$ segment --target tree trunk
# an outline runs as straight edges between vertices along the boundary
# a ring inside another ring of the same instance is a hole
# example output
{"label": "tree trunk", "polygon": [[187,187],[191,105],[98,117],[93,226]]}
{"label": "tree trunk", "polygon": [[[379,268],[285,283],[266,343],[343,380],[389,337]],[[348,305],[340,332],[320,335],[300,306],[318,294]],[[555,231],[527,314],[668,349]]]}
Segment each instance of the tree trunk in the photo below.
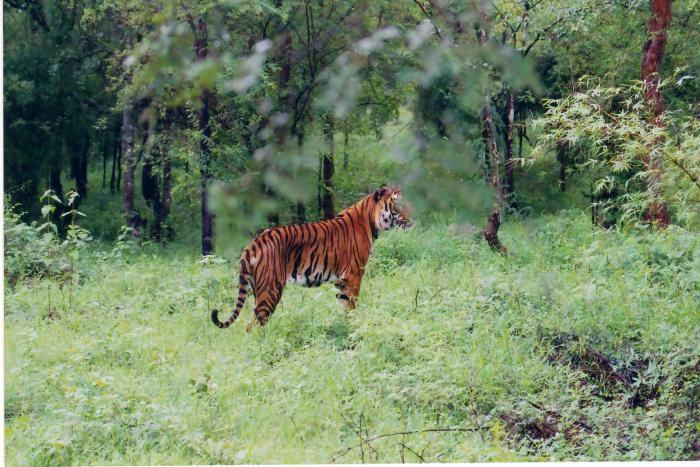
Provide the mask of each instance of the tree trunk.
{"label": "tree trunk", "polygon": [[490,164],[491,167],[490,182],[494,191],[494,200],[492,213],[489,215],[486,227],[484,231],[484,236],[487,242],[492,249],[505,253],[507,249],[501,243],[498,237],[498,231],[500,227],[500,214],[502,202],[502,191],[500,185],[500,157],[497,146],[493,129],[492,115],[490,109],[490,99],[487,94],[484,99],[484,105],[482,113],[482,119],[483,129],[482,134],[485,141],[488,141],[488,151],[491,157]]}
{"label": "tree trunk", "polygon": [[559,179],[559,186],[561,192],[566,192],[567,186],[567,175],[566,171],[568,162],[565,144],[560,141],[557,145],[557,160],[560,164]]}
{"label": "tree trunk", "polygon": [[[500,215],[502,203],[502,190],[500,184],[500,157],[497,146],[493,126],[493,120],[490,108],[491,104],[491,98],[486,90],[484,93],[484,102],[482,112],[482,136],[484,141],[487,146],[486,150],[490,156],[490,180],[494,193],[494,198],[493,209],[487,220],[487,224],[483,234],[486,241],[493,250],[506,254],[507,250],[501,243],[498,237],[498,232],[500,225]],[[486,28],[489,21],[489,17],[485,10],[480,11],[480,28],[478,32],[478,39],[481,46],[485,45],[488,39]]]}
{"label": "tree trunk", "polygon": [[110,180],[110,192],[113,193],[115,189],[116,179],[116,170],[118,155],[118,149],[116,149],[113,153],[112,162],[112,166]]}
{"label": "tree trunk", "polygon": [[[279,67],[278,84],[279,94],[276,111],[285,117],[277,122],[273,129],[277,149],[281,151],[286,143],[290,128],[289,122],[291,119],[289,112],[292,106],[290,87],[290,82],[292,67],[291,59],[292,47],[292,37],[290,26],[286,24],[280,24],[279,44],[277,58],[279,61]],[[268,215],[268,221],[271,226],[279,225],[280,220],[279,212],[276,210]],[[267,196],[274,196],[274,190],[263,181],[262,184],[262,191]],[[277,0],[276,5],[279,9],[283,7],[283,0]],[[263,176],[267,169],[265,165],[262,166]]]}
{"label": "tree trunk", "polygon": [[122,133],[122,152],[125,166],[124,173],[123,206],[127,228],[128,227],[132,228],[132,235],[139,238],[141,235],[139,218],[134,208],[134,156],[133,152],[134,126],[132,116],[133,108],[131,104],[127,104],[123,110]]}
{"label": "tree trunk", "polygon": [[344,150],[343,159],[343,169],[347,169],[348,167],[349,151],[348,147],[349,137],[349,130],[347,122],[344,126],[344,131],[343,129],[344,137],[344,141],[343,152]]}
{"label": "tree trunk", "polygon": [[507,113],[505,121],[505,158],[504,162],[505,178],[503,186],[503,198],[508,205],[513,209],[517,209],[517,203],[514,192],[513,153],[514,137],[513,132],[515,113],[515,92],[508,92],[508,102]]}
{"label": "tree trunk", "polygon": [[[660,80],[659,72],[665,46],[667,31],[672,20],[671,0],[651,0],[652,15],[648,28],[648,38],[645,44],[643,54],[641,66],[641,78],[644,84],[646,99],[652,110],[655,125],[660,128],[664,128],[664,100],[659,88]],[[646,183],[652,197],[647,213],[647,219],[655,226],[662,229],[668,227],[669,217],[667,206],[662,200],[662,192],[661,188],[662,176],[661,158],[653,150],[644,158],[647,169],[652,172],[647,178]],[[664,143],[660,137],[657,143],[657,149]]]}
{"label": "tree trunk", "polygon": [[119,139],[115,133],[111,146],[110,147],[112,154],[112,163],[110,181],[110,191],[112,194],[115,190],[116,180],[116,171],[118,163],[118,155],[120,146]]}
{"label": "tree trunk", "polygon": [[[286,145],[288,136],[290,131],[290,123],[292,119],[290,113],[293,107],[291,88],[290,81],[292,70],[292,63],[291,59],[292,49],[292,36],[290,25],[282,23],[278,56],[280,63],[280,70],[278,78],[279,96],[277,108],[278,113],[285,115],[285,119],[275,127],[275,139],[278,150],[281,150]],[[306,211],[303,202],[297,202],[295,217],[297,223],[302,223],[306,221]],[[297,134],[297,143],[300,148],[303,144],[303,130]],[[269,219],[277,225],[279,222],[279,215],[276,213]],[[277,0],[277,7],[283,8],[283,0]]]}
{"label": "tree trunk", "polygon": [[158,169],[161,164],[160,145],[156,144],[150,145],[150,150],[146,142],[149,137],[147,128],[144,133],[142,149],[143,161],[141,182],[142,194],[148,206],[152,207],[154,220],[151,229],[151,235],[156,241],[161,241],[161,233],[162,221],[161,217],[162,203],[159,179],[160,173]]}
{"label": "tree trunk", "polygon": [[69,144],[68,147],[70,151],[71,172],[76,184],[76,191],[79,196],[75,202],[76,209],[80,204],[83,198],[85,198],[87,193],[87,161],[90,145],[89,140],[85,140],[80,144]]}
{"label": "tree trunk", "polygon": [[[299,201],[296,205],[296,223],[306,223],[306,208],[303,202]],[[300,151],[301,151],[304,143],[304,132],[303,125],[297,134],[297,143]]]}
{"label": "tree trunk", "polygon": [[[149,136],[149,131],[147,127],[144,129],[143,140],[141,150],[141,154],[143,158],[141,184],[142,194],[148,206],[152,205],[158,201],[159,195],[159,182],[156,168],[157,160],[157,154],[158,148],[154,145],[147,144]],[[145,152],[150,149],[148,153]]]}
{"label": "tree trunk", "polygon": [[117,174],[116,187],[118,191],[121,191],[122,182],[122,170],[123,148],[121,145],[118,149],[117,156]]}
{"label": "tree trunk", "polygon": [[61,179],[61,169],[57,162],[53,163],[57,165],[51,166],[50,173],[49,188],[53,191],[55,195],[62,199],[63,199],[63,189]]}
{"label": "tree trunk", "polygon": [[89,140],[86,140],[83,146],[80,159],[79,171],[80,177],[79,176],[78,192],[80,196],[78,203],[82,202],[82,200],[86,198],[88,189],[88,161],[90,150],[91,145]]}
{"label": "tree trunk", "polygon": [[102,176],[102,189],[104,190],[106,187],[106,177],[107,165],[108,149],[109,145],[107,139],[107,134],[104,134],[101,141],[100,150],[102,153],[102,167],[103,171]]}
{"label": "tree trunk", "polygon": [[[64,199],[63,186],[62,187],[60,161],[54,160],[50,170],[49,183],[49,187],[54,193],[57,196],[62,200]],[[62,231],[64,227],[62,215],[65,211],[65,207],[61,204],[56,204],[56,208],[51,217],[53,223]]]}
{"label": "tree trunk", "polygon": [[321,183],[322,187],[321,204],[322,215],[324,219],[329,219],[335,216],[333,196],[334,192],[333,182],[332,178],[334,174],[334,118],[330,113],[326,113],[324,121],[324,126],[323,130],[326,143],[326,153],[324,153],[322,160],[322,178]]}
{"label": "tree trunk", "polygon": [[[288,25],[283,31],[281,35],[279,51],[280,67],[280,72],[278,81],[279,93],[279,97],[278,112],[289,112],[291,105],[290,79],[292,66],[291,62],[292,42],[292,35]],[[290,118],[289,114],[283,124],[278,124],[275,128],[275,132],[276,144],[280,147],[284,146],[288,135]],[[279,1],[279,7],[283,3]]]}
{"label": "tree trunk", "polygon": [[[210,116],[210,94],[209,90],[204,90],[200,97],[200,107],[198,113],[198,121],[200,136],[199,148],[201,157],[200,176],[201,216],[201,247],[202,255],[208,255],[213,252],[214,244],[214,216],[210,209],[208,198],[208,189],[211,179],[211,172],[210,161],[211,155],[209,146],[211,137]],[[208,31],[207,24],[203,17],[199,17],[197,23],[197,37],[195,41],[195,54],[198,60],[205,60],[208,54]]]}
{"label": "tree trunk", "polygon": [[167,237],[163,232],[164,228],[164,224],[170,212],[172,201],[171,163],[167,146],[164,146],[162,158],[163,186],[161,198],[162,201],[159,222],[160,222],[161,236],[161,240]]}

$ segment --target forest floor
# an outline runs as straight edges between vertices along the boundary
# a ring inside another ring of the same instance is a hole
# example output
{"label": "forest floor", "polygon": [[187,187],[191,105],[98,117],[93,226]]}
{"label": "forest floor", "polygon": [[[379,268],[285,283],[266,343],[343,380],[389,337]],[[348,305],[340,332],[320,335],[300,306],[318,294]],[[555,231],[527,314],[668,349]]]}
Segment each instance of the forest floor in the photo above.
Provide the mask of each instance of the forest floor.
{"label": "forest floor", "polygon": [[640,230],[606,232],[592,227],[585,214],[571,212],[504,223],[502,239],[512,254],[506,258],[496,255],[467,229],[438,223],[381,235],[369,263],[357,310],[344,312],[327,285],[317,289],[287,287],[281,304],[267,326],[246,334],[252,299],[236,325],[222,332],[209,321],[212,307],[228,311],[235,301],[237,285],[236,266],[217,258],[207,261],[179,247],[91,251],[79,257],[73,282],[57,278],[5,283],[5,452],[7,464],[137,464],[517,461],[522,460],[563,460],[700,459],[700,236],[674,227],[658,234]]}

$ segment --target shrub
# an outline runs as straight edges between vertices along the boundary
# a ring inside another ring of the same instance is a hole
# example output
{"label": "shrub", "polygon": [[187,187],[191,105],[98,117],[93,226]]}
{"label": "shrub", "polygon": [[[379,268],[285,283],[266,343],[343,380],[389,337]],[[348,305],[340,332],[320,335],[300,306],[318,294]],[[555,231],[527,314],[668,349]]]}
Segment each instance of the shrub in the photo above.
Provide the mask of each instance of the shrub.
{"label": "shrub", "polygon": [[51,216],[55,211],[57,206],[63,205],[62,201],[49,189],[40,199],[46,203],[42,208],[43,223],[39,224],[35,221],[28,224],[22,221],[22,213],[18,211],[18,205],[14,205],[6,198],[4,213],[5,278],[11,286],[26,278],[61,277],[72,273],[79,249],[91,239],[89,232],[75,223],[76,216],[83,215],[73,207],[78,194],[71,192],[67,194],[66,211],[60,217],[71,216],[71,222],[67,229],[65,239],[60,239],[58,226],[51,221]]}

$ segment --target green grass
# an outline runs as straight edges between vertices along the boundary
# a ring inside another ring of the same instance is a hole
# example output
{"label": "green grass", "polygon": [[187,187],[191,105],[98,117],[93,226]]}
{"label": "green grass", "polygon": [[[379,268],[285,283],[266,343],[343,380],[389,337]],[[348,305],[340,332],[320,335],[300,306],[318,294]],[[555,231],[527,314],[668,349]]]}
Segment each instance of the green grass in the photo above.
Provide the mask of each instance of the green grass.
{"label": "green grass", "polygon": [[[234,264],[206,263],[185,248],[148,248],[116,258],[93,249],[81,256],[75,284],[46,279],[23,281],[5,291],[5,451],[7,464],[132,464],[329,462],[346,448],[360,444],[360,438],[395,432],[449,427],[470,430],[383,437],[345,453],[338,462],[391,462],[412,461],[450,462],[461,461],[687,459],[700,457],[700,339],[700,236],[673,227],[662,233],[603,231],[591,227],[585,214],[565,213],[504,223],[502,239],[512,253],[507,259],[491,253],[481,239],[459,234],[446,221],[382,235],[369,262],[357,310],[344,312],[327,286],[312,290],[289,286],[268,326],[244,333],[252,299],[237,324],[223,332],[208,320],[211,308],[229,309],[235,300],[237,279]],[[617,372],[631,375],[627,384],[615,382],[591,362],[593,350],[609,360]]]}

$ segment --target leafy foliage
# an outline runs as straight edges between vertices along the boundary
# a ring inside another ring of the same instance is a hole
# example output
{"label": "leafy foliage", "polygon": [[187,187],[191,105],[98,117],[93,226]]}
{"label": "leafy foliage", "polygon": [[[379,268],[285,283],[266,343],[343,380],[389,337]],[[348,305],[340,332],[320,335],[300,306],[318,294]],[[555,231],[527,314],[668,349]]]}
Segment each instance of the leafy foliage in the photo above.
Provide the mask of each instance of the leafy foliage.
{"label": "leafy foliage", "polygon": [[80,252],[91,239],[90,233],[75,222],[77,216],[84,215],[75,208],[77,194],[73,192],[68,193],[66,205],[68,209],[62,216],[71,216],[65,239],[60,239],[57,226],[51,220],[51,214],[64,202],[49,190],[40,199],[47,202],[42,207],[41,211],[44,222],[40,224],[34,220],[28,224],[23,222],[21,214],[17,212],[18,206],[12,204],[8,198],[5,203],[4,224],[5,278],[12,286],[23,280],[33,278],[61,278],[72,277],[74,261],[79,258]]}
{"label": "leafy foliage", "polygon": [[[666,112],[664,118],[666,126],[659,126],[651,114],[640,83],[622,86],[607,86],[598,79],[587,77],[579,82],[581,90],[561,99],[545,101],[546,113],[537,123],[543,126],[539,150],[540,154],[549,147],[558,145],[579,156],[574,162],[589,171],[594,179],[592,192],[595,197],[593,208],[600,210],[603,216],[615,215],[622,224],[641,221],[655,194],[643,181],[654,172],[647,162],[649,158],[661,158],[663,171],[668,174],[662,189],[667,201],[677,208],[676,217],[691,226],[697,225],[700,206],[700,153],[698,143],[700,126],[694,116],[685,112]],[[676,81],[681,84],[686,78],[673,77],[664,81],[663,88]]]}

